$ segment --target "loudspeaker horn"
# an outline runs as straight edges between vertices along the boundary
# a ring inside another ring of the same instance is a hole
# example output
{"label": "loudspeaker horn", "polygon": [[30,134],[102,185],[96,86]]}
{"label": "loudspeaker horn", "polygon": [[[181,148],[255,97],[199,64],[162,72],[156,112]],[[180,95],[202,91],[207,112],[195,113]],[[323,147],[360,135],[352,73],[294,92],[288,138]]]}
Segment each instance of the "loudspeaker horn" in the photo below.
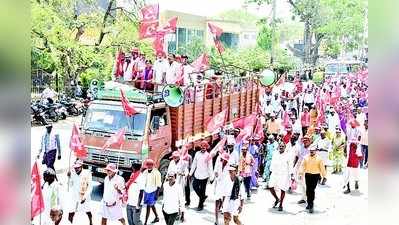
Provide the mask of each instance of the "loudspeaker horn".
{"label": "loudspeaker horn", "polygon": [[162,97],[166,104],[171,107],[177,107],[183,104],[184,100],[184,93],[183,89],[178,86],[171,84],[169,84],[165,86],[162,91]]}

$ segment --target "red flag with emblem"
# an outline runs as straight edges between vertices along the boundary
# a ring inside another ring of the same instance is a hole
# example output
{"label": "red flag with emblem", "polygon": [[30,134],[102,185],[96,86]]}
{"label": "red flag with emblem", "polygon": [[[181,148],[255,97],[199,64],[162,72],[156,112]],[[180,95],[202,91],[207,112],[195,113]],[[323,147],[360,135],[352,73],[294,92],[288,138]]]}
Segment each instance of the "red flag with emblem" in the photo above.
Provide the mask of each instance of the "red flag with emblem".
{"label": "red flag with emblem", "polygon": [[143,7],[140,11],[140,21],[149,21],[158,20],[159,18],[159,4],[153,4],[155,5],[150,5]]}
{"label": "red flag with emblem", "polygon": [[262,125],[260,117],[258,117],[257,120],[254,131],[254,136],[260,138],[261,141],[263,141],[264,137],[264,132],[263,125]]}
{"label": "red flag with emblem", "polygon": [[41,186],[40,181],[40,175],[38,167],[37,162],[35,162],[32,169],[31,174],[31,219],[38,215],[44,211],[44,203]]}
{"label": "red flag with emblem", "polygon": [[151,37],[155,37],[157,34],[158,25],[159,25],[158,21],[141,21],[139,24],[139,39],[142,39]]}
{"label": "red flag with emblem", "polygon": [[162,33],[158,33],[155,37],[155,39],[153,41],[153,46],[154,50],[156,53],[163,52],[164,52],[164,34]]}
{"label": "red flag with emblem", "polygon": [[215,46],[220,54],[225,50],[223,45],[221,41],[219,40],[221,39],[214,38],[214,40]]}
{"label": "red flag with emblem", "polygon": [[126,115],[129,116],[131,116],[137,113],[137,112],[134,108],[134,107],[130,105],[128,99],[126,98],[124,93],[122,89],[120,89],[121,96],[121,100],[122,106]]}
{"label": "red flag with emblem", "polygon": [[227,109],[226,109],[221,112],[220,112],[210,119],[210,120],[207,124],[207,131],[211,133],[212,133],[216,130],[224,125],[226,119],[227,113]]}
{"label": "red flag with emblem", "polygon": [[223,31],[221,28],[214,25],[210,23],[208,23],[208,27],[211,33],[217,37],[220,37],[222,35]]}
{"label": "red flag with emblem", "polygon": [[240,130],[240,132],[238,136],[236,138],[236,143],[240,143],[242,140],[247,138],[251,136],[252,136],[254,125],[254,124],[250,123],[252,124],[246,124],[244,128]]}
{"label": "red flag with emblem", "polygon": [[76,124],[73,125],[73,127],[70,142],[70,148],[74,153],[77,158],[86,158],[88,154],[86,147],[81,143],[79,136],[79,132],[78,128]]}
{"label": "red flag with emblem", "polygon": [[202,53],[192,64],[193,68],[194,66],[194,71],[197,72],[203,71],[207,69],[208,69],[209,65],[209,58],[207,54],[206,53]]}
{"label": "red flag with emblem", "polygon": [[161,31],[165,33],[175,33],[176,31],[178,17],[174,17],[170,19],[169,19],[167,23],[168,24],[163,27],[162,27]]}
{"label": "red flag with emblem", "polygon": [[112,137],[108,138],[104,145],[102,149],[105,150],[105,149],[110,147],[111,145],[115,145],[115,144],[120,147],[123,143],[125,139],[125,128],[122,128],[116,133],[110,136]]}
{"label": "red flag with emblem", "polygon": [[210,153],[207,158],[207,161],[210,161],[219,151],[219,154],[223,154],[224,150],[224,147],[226,143],[227,139],[227,138],[225,135],[219,142],[210,152]]}

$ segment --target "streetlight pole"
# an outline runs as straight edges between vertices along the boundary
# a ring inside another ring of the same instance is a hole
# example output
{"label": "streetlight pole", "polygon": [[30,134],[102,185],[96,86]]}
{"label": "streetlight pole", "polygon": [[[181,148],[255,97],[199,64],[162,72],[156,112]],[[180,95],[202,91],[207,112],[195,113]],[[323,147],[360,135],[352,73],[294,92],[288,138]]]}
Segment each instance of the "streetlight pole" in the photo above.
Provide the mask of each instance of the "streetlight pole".
{"label": "streetlight pole", "polygon": [[272,32],[271,49],[271,54],[270,63],[273,68],[273,64],[275,55],[275,46],[274,42],[275,36],[275,31],[276,13],[276,0],[272,0]]}

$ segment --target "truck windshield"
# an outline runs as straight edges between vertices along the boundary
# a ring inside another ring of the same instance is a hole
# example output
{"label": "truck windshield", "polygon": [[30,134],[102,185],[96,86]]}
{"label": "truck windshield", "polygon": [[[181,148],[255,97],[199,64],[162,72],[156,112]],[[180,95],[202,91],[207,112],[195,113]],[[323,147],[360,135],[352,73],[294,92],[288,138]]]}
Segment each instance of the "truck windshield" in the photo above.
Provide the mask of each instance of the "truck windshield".
{"label": "truck windshield", "polygon": [[347,64],[343,64],[333,63],[332,64],[328,64],[325,69],[325,72],[328,74],[334,74],[338,73],[345,74],[349,72],[348,69],[348,68]]}
{"label": "truck windshield", "polygon": [[126,133],[140,136],[144,135],[144,130],[146,119],[146,113],[139,113],[129,118],[129,124],[122,107],[112,105],[108,105],[92,104],[87,111],[83,124],[83,128],[86,130],[100,131],[103,132],[114,133],[124,127],[127,127]]}

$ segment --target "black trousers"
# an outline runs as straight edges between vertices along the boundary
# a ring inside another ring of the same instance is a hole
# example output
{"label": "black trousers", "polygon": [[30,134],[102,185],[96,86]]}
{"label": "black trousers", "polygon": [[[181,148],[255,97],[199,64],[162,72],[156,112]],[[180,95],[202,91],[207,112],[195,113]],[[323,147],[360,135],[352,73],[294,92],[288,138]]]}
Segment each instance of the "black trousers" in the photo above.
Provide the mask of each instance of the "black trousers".
{"label": "black trousers", "polygon": [[168,214],[164,211],[162,210],[164,216],[165,222],[166,225],[173,225],[175,222],[178,215],[178,213]]}
{"label": "black trousers", "polygon": [[306,190],[307,202],[309,207],[313,209],[313,205],[315,197],[315,190],[317,186],[318,182],[320,178],[320,174],[314,174],[306,173],[305,176]]}
{"label": "black trousers", "polygon": [[199,199],[199,207],[203,207],[203,204],[205,200],[206,192],[206,187],[208,179],[209,178],[203,179],[198,179],[194,178],[193,183],[193,188],[197,195],[198,195]]}
{"label": "black trousers", "polygon": [[191,201],[190,200],[190,183],[188,178],[186,178],[187,180],[186,184],[184,188],[185,194],[185,200],[187,205],[190,205]]}
{"label": "black trousers", "polygon": [[251,176],[247,176],[249,177],[244,177],[243,179],[245,190],[247,194],[248,198],[250,195],[250,188]]}

